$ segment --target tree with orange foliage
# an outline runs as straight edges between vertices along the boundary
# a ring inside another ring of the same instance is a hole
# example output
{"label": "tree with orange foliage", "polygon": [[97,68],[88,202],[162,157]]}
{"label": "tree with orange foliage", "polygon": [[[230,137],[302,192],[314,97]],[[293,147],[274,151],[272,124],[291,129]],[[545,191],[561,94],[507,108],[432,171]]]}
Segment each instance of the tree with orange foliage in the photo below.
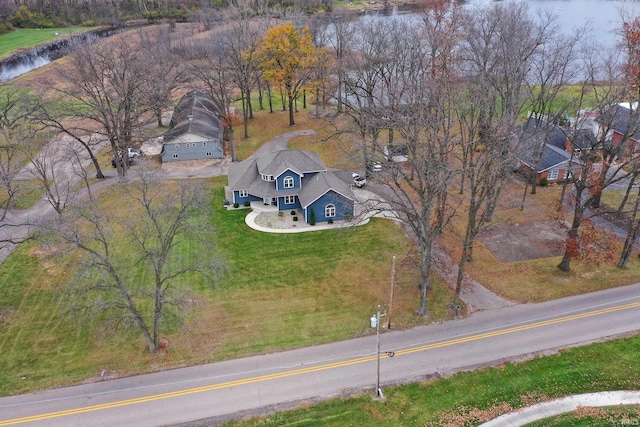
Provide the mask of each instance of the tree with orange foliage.
{"label": "tree with orange foliage", "polygon": [[640,90],[640,17],[636,17],[632,22],[623,22],[623,30],[624,40],[626,44],[627,52],[627,62],[625,71],[628,81],[629,87],[633,88],[637,91]]}
{"label": "tree with orange foliage", "polygon": [[294,127],[294,103],[301,91],[317,71],[317,66],[321,59],[325,57],[324,51],[313,46],[311,34],[307,26],[300,31],[289,22],[275,27],[269,30],[262,40],[256,55],[260,67],[266,80],[275,86],[281,87],[286,92],[289,114],[289,125]]}

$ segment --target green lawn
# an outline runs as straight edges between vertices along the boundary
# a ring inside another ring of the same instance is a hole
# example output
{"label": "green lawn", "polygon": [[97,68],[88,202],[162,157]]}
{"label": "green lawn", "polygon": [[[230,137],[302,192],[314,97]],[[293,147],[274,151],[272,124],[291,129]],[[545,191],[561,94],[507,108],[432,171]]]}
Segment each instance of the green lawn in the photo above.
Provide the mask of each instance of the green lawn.
{"label": "green lawn", "polygon": [[[459,373],[447,378],[385,389],[386,400],[380,401],[367,394],[345,399],[336,399],[307,407],[259,418],[225,424],[227,426],[294,426],[298,427],[387,426],[391,427],[417,425],[430,427],[453,426],[475,426],[508,412],[537,403],[569,395],[608,390],[636,390],[640,379],[640,336],[566,350],[555,356],[542,357],[526,362],[468,372]],[[543,423],[534,425],[577,425],[602,426],[619,425],[591,417],[591,424]],[[628,408],[629,420],[640,422],[637,408]],[[622,420],[622,416],[613,419]]]}
{"label": "green lawn", "polygon": [[72,33],[84,31],[91,29],[93,27],[71,27],[69,28],[26,29],[21,29],[6,34],[0,35],[0,57],[7,56],[21,49],[32,47],[58,39],[64,38]]}
{"label": "green lawn", "polygon": [[[149,354],[137,331],[115,335],[107,334],[91,322],[78,323],[66,316],[60,291],[76,272],[80,253],[66,254],[61,248],[40,246],[36,241],[21,245],[0,267],[0,377],[0,395],[74,383],[97,376],[104,370],[111,375],[126,375],[344,339],[371,333],[368,323],[375,306],[388,302],[389,281],[392,255],[403,261],[412,245],[395,223],[388,220],[374,219],[368,225],[346,230],[333,230],[285,235],[262,233],[251,229],[243,222],[248,210],[228,211],[222,208],[224,177],[207,180],[213,215],[198,217],[203,231],[214,240],[229,265],[230,273],[212,289],[197,276],[185,277],[180,285],[191,292],[193,304],[183,322],[168,325],[164,334],[171,344],[168,353],[155,355]],[[396,286],[394,296],[394,325],[397,329],[427,322],[413,316],[418,299],[413,264],[398,262]],[[105,211],[112,212],[115,221],[121,223],[137,213],[129,206],[123,209],[120,195],[106,189],[97,193]],[[452,298],[447,288],[436,282],[430,303],[431,321],[445,320],[449,315],[445,302]],[[148,271],[132,269],[128,271],[132,283],[148,283]],[[114,252],[123,259],[136,259],[132,248],[123,245]],[[176,249],[192,253],[201,250],[196,243],[188,242]],[[173,182],[166,182],[165,191],[173,191]]]}

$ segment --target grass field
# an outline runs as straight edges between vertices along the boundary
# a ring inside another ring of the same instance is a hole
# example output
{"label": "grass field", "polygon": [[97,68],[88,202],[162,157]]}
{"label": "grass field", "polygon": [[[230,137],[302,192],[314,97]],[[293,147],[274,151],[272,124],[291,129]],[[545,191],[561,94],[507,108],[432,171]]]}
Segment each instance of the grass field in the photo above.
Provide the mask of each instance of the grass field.
{"label": "grass field", "polygon": [[69,28],[26,29],[20,29],[6,34],[0,35],[0,57],[8,56],[21,49],[29,48],[55,40],[66,37],[70,34],[85,31],[91,29],[91,27],[71,27]]}
{"label": "grass field", "polygon": [[[510,300],[522,303],[544,301],[608,288],[637,282],[640,275],[640,258],[633,255],[626,269],[620,269],[613,263],[581,262],[573,260],[571,273],[563,273],[557,267],[562,257],[552,257],[505,263],[499,262],[493,254],[478,241],[474,245],[474,261],[466,265],[466,271],[476,280],[496,293]],[[525,210],[520,210],[523,186],[520,182],[514,180],[503,185],[503,199],[495,214],[495,222],[511,224],[542,221],[558,218],[570,221],[570,216],[566,210],[561,215],[556,209],[561,192],[560,186],[539,187],[536,195],[527,195]],[[451,227],[441,240],[448,253],[456,260],[460,258],[461,237],[465,219],[462,215],[455,218]],[[613,203],[623,197],[619,192],[604,191],[603,203]],[[622,247],[620,242],[616,255],[620,254]]]}
{"label": "grass field", "polygon": [[[215,240],[230,265],[230,274],[213,289],[194,279],[182,285],[194,294],[192,308],[182,323],[165,330],[171,346],[167,354],[149,355],[137,331],[116,335],[106,335],[92,323],[76,324],[66,317],[59,290],[75,274],[80,254],[66,256],[33,242],[22,245],[0,267],[0,366],[0,394],[5,395],[30,390],[74,383],[95,378],[104,371],[111,376],[127,375],[336,340],[372,333],[368,323],[376,305],[387,303],[392,255],[397,257],[396,286],[394,296],[394,328],[403,328],[449,318],[447,303],[451,298],[450,290],[437,280],[428,305],[432,316],[426,321],[413,315],[417,304],[416,271],[407,256],[413,249],[412,244],[392,221],[375,219],[365,226],[349,230],[335,230],[289,235],[271,235],[250,230],[244,223],[245,210],[227,211],[221,208],[226,177],[207,180],[209,198],[214,214],[211,218],[201,218],[203,229],[216,229]],[[247,152],[274,135],[290,131],[285,112],[263,113],[252,124],[251,139],[238,142]],[[114,220],[123,221],[136,212],[121,209],[121,199],[105,190],[98,193],[106,211],[114,212]],[[333,150],[330,144],[311,141],[306,137],[296,139],[296,143],[315,145],[319,152]],[[298,128],[305,128],[313,123],[301,113]],[[135,257],[126,246],[119,249],[123,258]],[[136,277],[144,277],[142,272],[131,272]],[[171,191],[172,186],[168,183],[165,190]]]}
{"label": "grass field", "polygon": [[[460,373],[447,378],[402,386],[385,388],[385,401],[378,400],[367,394],[345,399],[336,399],[314,405],[259,418],[225,424],[225,426],[291,426],[302,427],[383,426],[394,427],[398,426],[457,427],[475,426],[505,413],[540,402],[569,395],[608,390],[636,390],[640,379],[640,336],[630,338],[566,350],[557,355],[538,358],[531,361]],[[640,407],[620,408],[621,415],[590,410],[591,417],[574,424],[570,416],[540,422],[537,426],[603,426],[624,425],[611,421],[627,419],[632,426],[640,422]]]}
{"label": "grass field", "polygon": [[[402,259],[410,244],[394,223],[387,220],[372,220],[369,225],[346,231],[333,230],[292,235],[274,235],[251,230],[244,223],[245,211],[227,211],[220,208],[223,195],[221,180],[211,180],[210,202],[216,211],[212,218],[203,218],[202,227],[217,230],[215,240],[230,265],[230,275],[212,289],[193,277],[181,284],[194,295],[192,309],[183,324],[165,330],[172,347],[166,354],[152,355],[147,353],[137,331],[112,336],[103,334],[91,323],[76,324],[66,316],[59,289],[75,274],[80,254],[65,256],[35,243],[23,244],[0,268],[3,285],[0,300],[1,327],[0,332],[0,394],[72,383],[95,376],[105,369],[115,375],[123,375],[337,340],[371,333],[367,322],[376,305],[388,301],[391,256],[397,255]],[[424,322],[412,315],[418,298],[412,268],[399,266],[394,301],[394,325],[399,328]],[[432,299],[432,322],[449,314],[441,308],[451,296],[441,286]],[[100,195],[106,208],[118,203],[118,196],[104,190]],[[127,247],[120,247],[117,254],[123,258],[136,257]],[[114,213],[114,220],[120,222],[136,212],[128,210],[122,214]],[[145,271],[130,271],[137,281],[145,282]]]}

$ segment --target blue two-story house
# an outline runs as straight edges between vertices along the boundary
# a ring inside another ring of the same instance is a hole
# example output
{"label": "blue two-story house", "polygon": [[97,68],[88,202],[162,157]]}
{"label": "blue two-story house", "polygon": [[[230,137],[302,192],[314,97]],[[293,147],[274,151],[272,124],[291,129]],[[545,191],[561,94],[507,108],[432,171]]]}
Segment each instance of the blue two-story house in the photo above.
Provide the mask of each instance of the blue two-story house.
{"label": "blue two-story house", "polygon": [[327,169],[316,153],[298,149],[287,149],[256,157],[251,157],[241,162],[230,165],[228,171],[229,189],[232,195],[232,203],[242,205],[246,202],[260,201],[265,205],[277,206],[278,210],[284,211],[298,209],[302,211],[305,222],[309,223],[312,210],[317,222],[348,219],[354,216],[355,198],[349,185]]}

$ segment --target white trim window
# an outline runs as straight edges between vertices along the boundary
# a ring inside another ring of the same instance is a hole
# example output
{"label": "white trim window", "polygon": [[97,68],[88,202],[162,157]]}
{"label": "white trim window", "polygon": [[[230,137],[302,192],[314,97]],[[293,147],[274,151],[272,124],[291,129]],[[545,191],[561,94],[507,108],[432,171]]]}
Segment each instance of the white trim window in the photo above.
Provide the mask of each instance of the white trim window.
{"label": "white trim window", "polygon": [[207,145],[207,142],[203,142],[202,145],[204,147],[208,146]]}
{"label": "white trim window", "polygon": [[173,158],[176,159],[180,158],[179,157],[179,155],[177,154],[173,154]]}
{"label": "white trim window", "polygon": [[284,196],[284,204],[286,204],[290,205],[295,203],[295,196],[289,195],[288,196]]}
{"label": "white trim window", "polygon": [[325,206],[325,217],[328,218],[332,218],[336,216],[336,210],[335,205],[331,204],[329,204]]}
{"label": "white trim window", "polygon": [[293,188],[294,186],[294,181],[293,177],[289,176],[286,176],[283,180],[283,187],[286,189]]}
{"label": "white trim window", "polygon": [[547,179],[550,180],[557,180],[558,176],[558,170],[551,170],[548,172]]}
{"label": "white trim window", "polygon": [[239,190],[238,194],[240,198],[241,197],[248,197],[248,190],[244,189],[243,190]]}
{"label": "white trim window", "polygon": [[261,179],[264,181],[270,182],[274,181],[274,177],[271,175],[261,174]]}

